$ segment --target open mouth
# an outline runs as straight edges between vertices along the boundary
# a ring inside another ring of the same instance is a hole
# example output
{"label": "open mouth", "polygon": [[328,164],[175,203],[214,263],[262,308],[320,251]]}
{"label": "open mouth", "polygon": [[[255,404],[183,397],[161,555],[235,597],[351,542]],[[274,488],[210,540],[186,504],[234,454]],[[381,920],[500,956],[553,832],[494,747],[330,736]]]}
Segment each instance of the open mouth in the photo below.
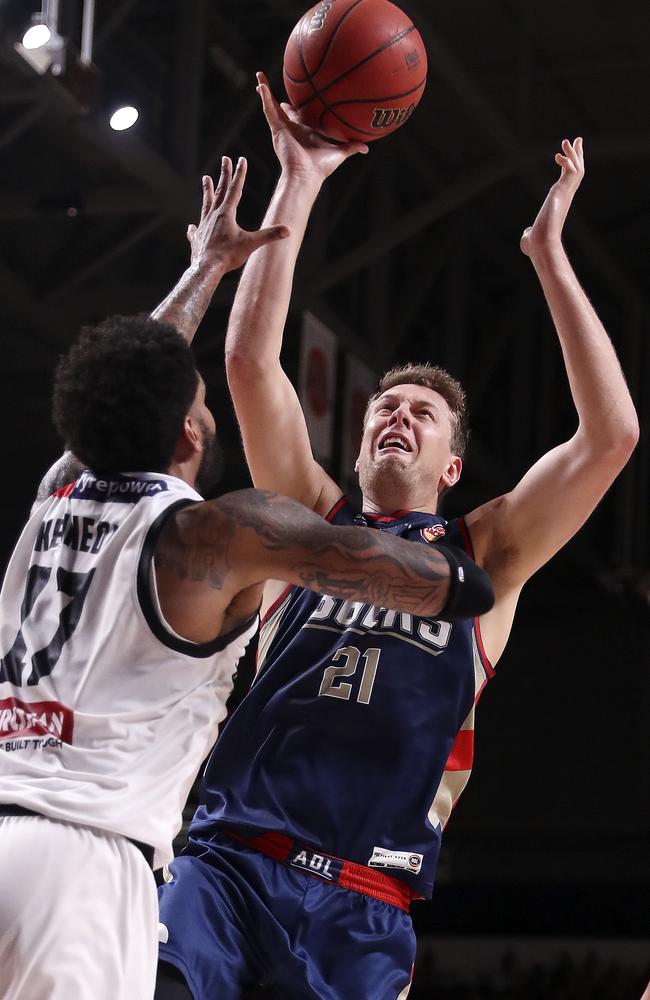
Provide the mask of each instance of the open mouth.
{"label": "open mouth", "polygon": [[399,437],[393,436],[387,436],[378,444],[378,450],[381,451],[392,448],[396,448],[405,452],[410,452],[411,448],[406,441]]}

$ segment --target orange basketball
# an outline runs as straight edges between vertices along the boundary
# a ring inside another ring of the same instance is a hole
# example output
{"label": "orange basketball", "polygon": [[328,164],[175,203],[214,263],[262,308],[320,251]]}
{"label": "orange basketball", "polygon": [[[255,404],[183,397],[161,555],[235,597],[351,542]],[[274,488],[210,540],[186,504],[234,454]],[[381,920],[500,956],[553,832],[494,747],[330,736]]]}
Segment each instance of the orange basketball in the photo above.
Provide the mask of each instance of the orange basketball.
{"label": "orange basketball", "polygon": [[384,137],[406,122],[419,102],[426,84],[427,58],[422,38],[408,16],[389,0],[323,0],[304,14],[291,33],[284,54],[284,84],[290,101],[304,123],[327,136],[338,141],[358,140],[368,142]]}

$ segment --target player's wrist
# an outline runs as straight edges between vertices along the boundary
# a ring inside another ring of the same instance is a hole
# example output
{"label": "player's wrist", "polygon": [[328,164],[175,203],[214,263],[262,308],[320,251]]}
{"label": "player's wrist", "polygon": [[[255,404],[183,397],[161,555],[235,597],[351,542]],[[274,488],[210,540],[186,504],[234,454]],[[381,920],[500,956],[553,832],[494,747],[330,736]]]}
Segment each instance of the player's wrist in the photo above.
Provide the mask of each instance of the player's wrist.
{"label": "player's wrist", "polygon": [[444,618],[459,618],[480,616],[493,608],[495,597],[492,583],[486,572],[461,550],[439,542],[436,548],[446,558],[450,568],[450,581],[448,595],[440,615]]}
{"label": "player's wrist", "polygon": [[565,255],[561,234],[556,236],[545,236],[542,238],[532,238],[528,240],[527,251],[533,261],[538,261],[542,263],[547,260],[552,261]]}
{"label": "player's wrist", "polygon": [[318,167],[310,165],[302,165],[288,164],[282,166],[278,187],[290,190],[292,194],[302,194],[315,199],[327,175]]}
{"label": "player's wrist", "polygon": [[187,271],[188,276],[193,280],[212,284],[216,287],[228,269],[223,254],[213,251],[214,252],[201,254],[193,258]]}

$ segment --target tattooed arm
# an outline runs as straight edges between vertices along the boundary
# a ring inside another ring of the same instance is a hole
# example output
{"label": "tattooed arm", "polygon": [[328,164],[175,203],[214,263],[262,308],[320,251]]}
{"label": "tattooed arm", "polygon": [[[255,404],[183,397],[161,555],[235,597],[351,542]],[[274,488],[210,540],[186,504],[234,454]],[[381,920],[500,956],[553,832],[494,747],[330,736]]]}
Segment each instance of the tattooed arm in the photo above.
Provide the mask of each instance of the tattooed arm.
{"label": "tattooed arm", "polygon": [[344,599],[355,600],[425,616],[450,615],[474,616],[490,609],[493,599],[489,577],[461,553],[398,539],[373,529],[334,526],[293,500],[260,490],[244,490],[185,508],[171,516],[160,537],[155,557],[157,587],[164,616],[170,625],[183,636],[197,642],[207,642],[218,634],[232,603],[243,600],[250,614],[251,602],[259,600],[259,585],[271,577]]}
{"label": "tattooed arm", "polygon": [[[278,224],[251,233],[242,229],[237,225],[236,212],[242,195],[247,169],[246,159],[241,158],[233,175],[231,159],[223,156],[219,181],[215,190],[212,178],[203,176],[203,203],[199,223],[188,227],[187,236],[191,249],[190,265],[167,297],[151,314],[152,319],[174,326],[189,344],[192,340],[219,283],[224,274],[241,266],[256,249],[288,235],[287,227]],[[67,452],[50,467],[41,482],[32,510],[58,488],[75,479],[84,468],[71,452]]]}

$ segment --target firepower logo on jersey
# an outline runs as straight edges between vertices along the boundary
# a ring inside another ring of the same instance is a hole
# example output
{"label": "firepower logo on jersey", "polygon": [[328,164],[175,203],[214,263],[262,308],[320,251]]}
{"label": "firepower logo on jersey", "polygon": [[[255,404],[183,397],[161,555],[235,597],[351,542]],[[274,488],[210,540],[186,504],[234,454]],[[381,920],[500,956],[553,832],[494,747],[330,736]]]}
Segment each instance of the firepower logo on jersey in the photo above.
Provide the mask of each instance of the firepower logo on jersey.
{"label": "firepower logo on jersey", "polygon": [[71,491],[64,494],[70,496],[74,499],[91,500],[97,502],[122,502],[133,503],[142,498],[154,496],[169,489],[168,485],[163,479],[145,479],[134,476],[119,475],[108,479],[99,479],[88,472],[84,472],[72,487]]}
{"label": "firepower logo on jersey", "polygon": [[29,747],[60,746],[62,742],[72,744],[74,722],[74,712],[57,701],[26,702],[13,698],[0,699],[0,750],[10,751]]}

